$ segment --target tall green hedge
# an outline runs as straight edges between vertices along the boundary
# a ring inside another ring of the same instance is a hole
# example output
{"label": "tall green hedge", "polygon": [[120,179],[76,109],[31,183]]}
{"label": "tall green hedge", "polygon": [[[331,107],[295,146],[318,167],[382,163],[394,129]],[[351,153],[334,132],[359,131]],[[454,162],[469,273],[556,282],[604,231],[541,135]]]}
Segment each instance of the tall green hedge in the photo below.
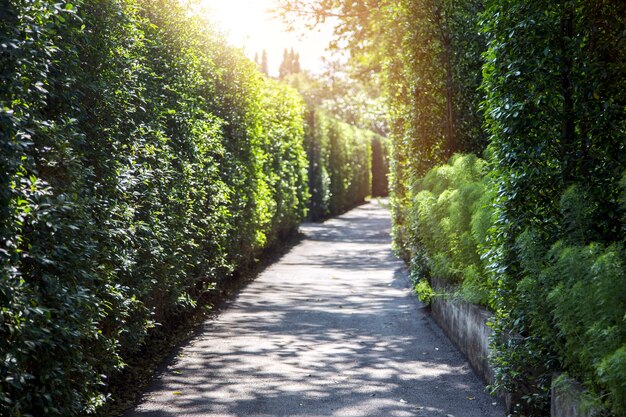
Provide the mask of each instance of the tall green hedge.
{"label": "tall green hedge", "polygon": [[[550,385],[554,371],[565,371],[585,384],[614,415],[626,414],[626,392],[624,268],[624,172],[626,168],[626,22],[625,2],[602,1],[492,0],[469,2],[423,0],[383,2],[387,20],[400,23],[390,27],[385,78],[389,98],[392,132],[392,181],[395,243],[401,254],[423,274],[433,273],[468,287],[478,281],[479,300],[495,311],[492,363],[496,371],[496,386],[514,393],[515,415],[540,416],[548,414]],[[469,157],[458,157],[444,164],[451,151],[483,152],[487,165],[483,177],[461,163]]]}
{"label": "tall green hedge", "polygon": [[107,377],[123,366],[123,358],[138,349],[150,328],[194,306],[195,300],[236,268],[242,268],[265,247],[293,229],[306,214],[308,166],[304,149],[304,103],[295,91],[263,77],[240,52],[228,46],[175,0],[115,0],[43,1],[10,0],[0,7],[0,190],[0,414],[11,416],[70,416],[93,412],[106,401]]}
{"label": "tall green hedge", "polygon": [[372,164],[372,197],[386,197],[389,193],[389,172],[390,168],[389,163],[389,152],[390,144],[388,138],[380,136],[376,136],[372,138],[371,146],[372,150],[371,162]]}
{"label": "tall green hedge", "polygon": [[552,371],[563,367],[595,391],[607,393],[605,399],[617,416],[626,413],[624,378],[626,362],[609,360],[610,352],[626,347],[623,318],[626,304],[624,298],[606,292],[606,285],[613,285],[617,293],[623,294],[623,262],[624,226],[620,217],[621,179],[626,167],[626,42],[624,36],[626,29],[626,2],[608,2],[524,0],[487,2],[484,25],[488,40],[484,69],[485,110],[497,198],[495,202],[498,232],[493,239],[494,250],[488,255],[489,269],[494,271],[496,320],[495,328],[497,335],[518,334],[516,338],[501,337],[495,340],[496,355],[494,363],[500,370],[499,383],[527,398],[528,413],[539,416],[546,409]]}
{"label": "tall green hedge", "polygon": [[372,189],[372,142],[381,138],[373,132],[351,126],[344,122],[329,115],[321,110],[310,110],[308,114],[306,142],[309,160],[309,185],[311,197],[309,208],[309,215],[312,220],[319,220],[333,215],[340,214],[357,205],[364,202],[366,197],[371,195]]}
{"label": "tall green hedge", "polygon": [[484,116],[479,110],[482,95],[479,89],[481,81],[482,53],[485,49],[485,36],[480,30],[482,1],[420,0],[380,1],[383,22],[378,24],[385,28],[382,56],[384,57],[383,78],[389,110],[391,154],[391,169],[390,184],[393,219],[393,232],[397,246],[407,261],[410,255],[403,247],[403,242],[410,238],[410,207],[413,196],[411,185],[436,165],[445,163],[454,153],[471,152],[480,155],[487,143],[487,135],[483,128]]}

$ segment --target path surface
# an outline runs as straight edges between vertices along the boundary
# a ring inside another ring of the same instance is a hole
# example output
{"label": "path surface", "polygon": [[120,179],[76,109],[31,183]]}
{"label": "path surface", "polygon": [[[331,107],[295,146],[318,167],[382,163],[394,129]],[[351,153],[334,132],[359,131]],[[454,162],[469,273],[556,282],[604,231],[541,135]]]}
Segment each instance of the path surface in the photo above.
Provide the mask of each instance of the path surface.
{"label": "path surface", "polygon": [[354,416],[363,417],[448,416],[463,417],[504,416],[504,409],[484,392],[483,386],[461,355],[434,323],[410,291],[405,268],[391,253],[389,235],[390,222],[388,211],[375,201],[323,224],[304,224],[301,229],[307,237],[250,284],[217,319],[206,323],[201,335],[190,342],[154,383],[143,402],[126,417],[157,417],[190,416],[197,417]]}

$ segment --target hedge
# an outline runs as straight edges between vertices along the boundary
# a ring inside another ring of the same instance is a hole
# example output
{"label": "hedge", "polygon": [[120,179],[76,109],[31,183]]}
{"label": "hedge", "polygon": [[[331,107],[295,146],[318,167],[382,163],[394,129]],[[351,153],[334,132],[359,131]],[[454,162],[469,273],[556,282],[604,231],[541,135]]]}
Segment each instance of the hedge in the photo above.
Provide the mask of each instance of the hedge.
{"label": "hedge", "polygon": [[[550,383],[553,371],[565,370],[595,392],[616,415],[626,414],[625,391],[626,362],[617,360],[619,349],[624,349],[624,299],[606,292],[606,284],[623,294],[623,246],[625,241],[621,179],[626,168],[626,96],[624,73],[626,69],[626,45],[624,41],[626,4],[622,2],[606,2],[525,0],[488,3],[482,28],[488,39],[483,70],[484,111],[490,142],[490,158],[496,198],[494,202],[497,232],[492,239],[493,250],[487,255],[488,267],[494,274],[495,332],[502,337],[494,340],[494,363],[499,370],[497,384],[519,394],[521,407],[530,415],[542,415],[548,407]],[[506,340],[506,334],[516,334],[520,337]]]}
{"label": "hedge", "polygon": [[95,412],[107,399],[107,378],[124,366],[124,358],[137,350],[152,327],[172,321],[179,313],[193,308],[197,299],[236,269],[244,268],[260,251],[294,229],[306,214],[308,165],[304,148],[304,103],[295,91],[263,77],[241,52],[230,47],[175,0],[118,0],[40,1],[12,0],[0,9],[0,163],[3,174],[0,178],[0,261],[2,265],[0,291],[0,414],[14,416],[71,416]]}
{"label": "hedge", "polygon": [[309,215],[311,220],[320,220],[330,216],[340,214],[364,202],[367,197],[372,194],[372,142],[381,138],[373,132],[351,126],[321,110],[309,110],[307,121],[306,145],[309,161],[309,187],[311,195],[309,207]]}
{"label": "hedge", "polygon": [[[609,409],[616,415],[623,415],[626,393],[623,382],[626,375],[626,328],[623,324],[626,301],[626,247],[623,242],[603,243],[591,238],[597,225],[592,219],[599,207],[594,204],[584,186],[574,185],[567,189],[557,201],[564,231],[561,239],[548,245],[540,227],[528,228],[515,239],[515,249],[524,278],[517,284],[516,290],[526,295],[519,301],[526,313],[525,319],[534,330],[531,334],[511,333],[506,340],[495,338],[494,364],[497,376],[519,402],[527,392],[516,388],[533,370],[539,382],[541,367],[529,368],[527,365],[553,361],[552,370],[563,370],[583,382],[593,394],[587,397],[588,406]],[[429,281],[432,276],[446,282],[454,295],[468,301],[496,310],[502,301],[499,288],[502,272],[493,270],[493,258],[499,251],[498,239],[497,194],[485,162],[473,155],[455,155],[447,164],[435,167],[412,187],[413,194],[404,249],[411,258],[411,274],[421,299],[442,295],[430,289]],[[542,352],[520,351],[532,342],[550,347]],[[621,212],[626,214],[626,180],[621,180]],[[541,409],[537,394],[533,399],[534,409]],[[551,377],[547,377],[545,384],[550,387]]]}
{"label": "hedge", "polygon": [[[605,408],[617,416],[626,414],[624,311],[624,244],[626,235],[623,174],[626,169],[626,40],[625,2],[569,0],[488,0],[473,2],[406,1],[390,2],[382,13],[390,29],[386,35],[384,77],[390,109],[392,136],[392,199],[395,246],[406,260],[413,260],[414,274],[424,277],[434,273],[461,285],[461,291],[495,311],[492,365],[496,371],[494,387],[514,393],[514,415],[543,416],[549,412],[551,376],[563,370],[582,382]],[[473,152],[485,158],[484,174],[476,176],[462,162],[473,157],[457,157],[446,163],[454,152]]]}

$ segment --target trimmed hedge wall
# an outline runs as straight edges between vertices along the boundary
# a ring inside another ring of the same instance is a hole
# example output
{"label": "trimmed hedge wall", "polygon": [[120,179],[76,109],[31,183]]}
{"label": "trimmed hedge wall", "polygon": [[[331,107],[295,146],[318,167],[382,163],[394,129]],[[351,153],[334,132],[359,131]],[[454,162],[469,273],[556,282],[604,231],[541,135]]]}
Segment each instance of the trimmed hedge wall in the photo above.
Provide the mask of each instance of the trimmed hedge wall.
{"label": "trimmed hedge wall", "polygon": [[0,414],[14,416],[70,416],[93,412],[105,402],[107,377],[123,366],[123,358],[137,350],[151,327],[167,322],[195,305],[195,300],[236,269],[245,267],[260,251],[294,229],[305,216],[308,197],[306,154],[304,148],[304,103],[294,90],[263,77],[239,51],[228,46],[175,0],[121,0],[39,1],[13,0],[0,6],[0,164],[3,174],[0,178]]}
{"label": "trimmed hedge wall", "polygon": [[367,197],[372,194],[372,141],[377,140],[383,140],[373,132],[351,126],[329,115],[321,110],[312,110],[308,112],[306,143],[309,161],[309,187],[311,194],[309,206],[309,215],[312,220],[319,220],[334,215],[340,214],[364,202]]}
{"label": "trimmed hedge wall", "polygon": [[[626,415],[626,344],[624,270],[626,137],[626,19],[626,3],[611,1],[485,0],[473,2],[439,2],[436,7],[427,0],[400,0],[382,11],[386,31],[384,77],[390,109],[392,137],[392,200],[395,245],[404,258],[413,261],[414,276],[426,277],[430,273],[460,284],[465,296],[489,306],[495,312],[492,365],[495,370],[494,388],[507,390],[514,395],[512,415],[545,416],[549,411],[551,381],[554,372],[568,372],[596,396],[594,401],[616,416]],[[456,152],[481,154],[486,160],[483,174],[466,164],[475,157],[451,157]],[[422,279],[419,287],[427,297],[429,289]]]}

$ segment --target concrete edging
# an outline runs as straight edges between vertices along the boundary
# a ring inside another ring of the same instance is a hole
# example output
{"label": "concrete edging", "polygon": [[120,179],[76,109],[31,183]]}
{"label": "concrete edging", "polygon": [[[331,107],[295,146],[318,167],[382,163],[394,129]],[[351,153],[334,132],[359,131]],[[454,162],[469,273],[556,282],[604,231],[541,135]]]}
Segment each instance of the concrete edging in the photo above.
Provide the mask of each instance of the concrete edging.
{"label": "concrete edging", "polygon": [[[472,367],[485,382],[493,383],[493,371],[489,365],[488,359],[489,355],[489,340],[494,331],[486,324],[493,318],[493,313],[477,305],[461,301],[448,299],[444,296],[432,297],[431,304],[432,317],[461,352],[465,355]],[[431,285],[436,292],[446,292],[450,291],[443,281],[433,279]]]}
{"label": "concrete edging", "polygon": [[[494,372],[490,365],[488,360],[490,352],[489,340],[494,331],[486,324],[494,317],[493,313],[484,308],[477,305],[443,296],[436,296],[431,299],[431,311],[433,319],[467,359],[474,370],[488,385],[494,382]],[[570,378],[559,378],[560,382],[555,385],[554,381],[551,391],[551,417],[593,417],[596,413],[583,409],[581,399],[585,392],[581,384]],[[436,292],[452,292],[443,281],[433,279],[431,285]],[[507,410],[512,410],[513,396],[509,393],[501,393],[497,396],[505,403]],[[557,374],[553,380],[557,381]]]}
{"label": "concrete edging", "polygon": [[593,417],[598,415],[599,411],[585,406],[584,399],[587,394],[587,390],[577,381],[563,374],[555,374],[552,379],[551,396],[551,417]]}
{"label": "concrete edging", "polygon": [[433,318],[446,334],[466,357],[472,367],[486,383],[493,383],[493,372],[488,362],[489,350],[489,341],[492,331],[487,325],[492,316],[490,312],[478,306],[464,302],[452,301],[437,297],[432,300],[431,309]]}
{"label": "concrete edging", "polygon": [[[431,306],[432,317],[435,321],[466,358],[479,377],[487,384],[492,384],[494,380],[494,372],[489,363],[490,347],[490,338],[494,331],[487,324],[494,316],[492,312],[478,305],[442,296],[432,297]],[[506,409],[510,412],[513,407],[514,398],[509,392],[499,392],[496,397],[504,403]],[[436,292],[451,292],[443,281],[432,280],[431,285]]]}

